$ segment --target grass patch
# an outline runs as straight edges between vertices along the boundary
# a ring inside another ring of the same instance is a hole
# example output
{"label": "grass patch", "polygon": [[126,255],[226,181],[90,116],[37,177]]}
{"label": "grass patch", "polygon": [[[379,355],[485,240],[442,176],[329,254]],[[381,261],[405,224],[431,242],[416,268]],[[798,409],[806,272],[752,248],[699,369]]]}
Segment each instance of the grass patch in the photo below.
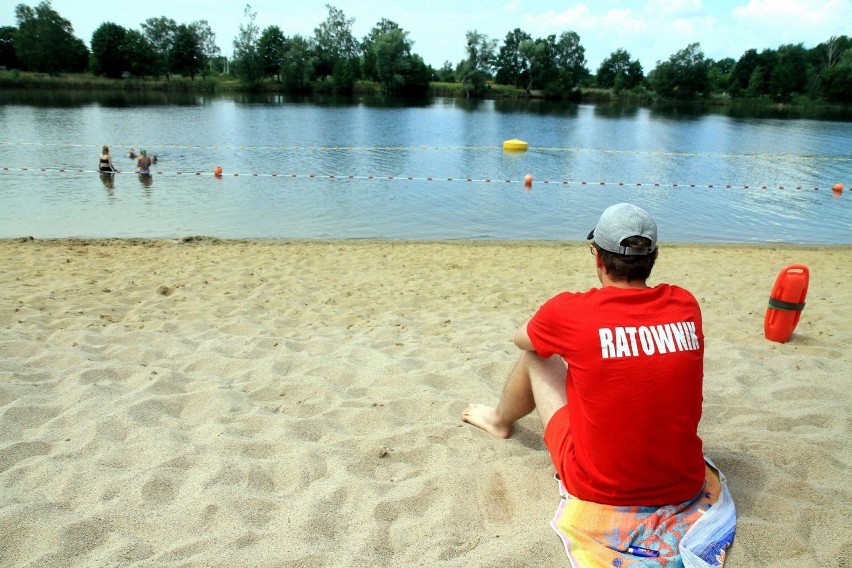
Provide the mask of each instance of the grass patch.
{"label": "grass patch", "polygon": [[0,88],[7,89],[75,90],[94,91],[144,91],[181,92],[202,92],[207,93],[215,91],[220,80],[211,77],[193,79],[184,77],[158,78],[134,78],[112,79],[91,74],[63,74],[53,75],[42,73],[21,72],[16,70],[10,71],[0,71]]}

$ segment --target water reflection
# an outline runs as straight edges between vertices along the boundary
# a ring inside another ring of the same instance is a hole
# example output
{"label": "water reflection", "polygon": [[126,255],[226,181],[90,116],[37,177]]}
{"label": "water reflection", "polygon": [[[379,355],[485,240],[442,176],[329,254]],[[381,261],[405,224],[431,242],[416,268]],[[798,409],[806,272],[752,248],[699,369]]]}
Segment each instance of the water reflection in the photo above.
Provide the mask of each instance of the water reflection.
{"label": "water reflection", "polygon": [[[269,93],[190,93],[134,90],[129,91],[7,89],[1,89],[0,94],[0,105],[27,105],[37,107],[70,108],[95,105],[106,108],[128,108],[142,106],[208,106],[222,100],[248,105],[277,105],[302,104],[325,108],[346,108],[360,106],[371,108],[424,108],[435,105],[449,104],[454,108],[473,111],[491,109],[501,112],[520,112],[561,116],[577,115],[579,104],[571,102],[519,98],[476,99],[423,97],[416,99],[367,95],[342,96],[327,94],[314,95]],[[638,104],[628,103],[595,104],[595,115],[604,118],[632,118],[641,109],[648,109],[654,117],[685,119],[692,119],[710,115],[718,115],[737,118],[776,119],[809,119],[823,121],[852,121],[852,109],[822,106],[767,105],[762,102],[738,101],[734,103],[724,101]]]}
{"label": "water reflection", "polygon": [[193,106],[204,103],[206,97],[192,93],[175,93],[159,91],[107,91],[73,90],[69,91],[59,90],[15,89],[0,89],[0,105],[26,105],[35,107],[70,108],[90,106],[94,104],[106,108],[121,108],[137,106]]}
{"label": "water reflection", "polygon": [[139,181],[142,186],[147,189],[152,187],[153,183],[153,176],[150,174],[138,174]]}
{"label": "water reflection", "polygon": [[107,190],[109,195],[112,196],[115,188],[115,174],[111,173],[100,173],[99,175],[102,183]]}
{"label": "water reflection", "polygon": [[807,106],[795,107],[780,104],[767,106],[765,103],[736,101],[735,103],[713,102],[654,103],[648,106],[653,116],[665,118],[686,119],[699,119],[711,115],[716,115],[734,118],[767,119],[781,119],[788,120],[805,119],[821,121],[852,121],[852,108],[844,108],[821,106]]}
{"label": "water reflection", "polygon": [[468,111],[473,111],[486,110],[495,106],[497,101],[477,99],[472,99],[462,98],[460,99],[446,99],[444,102],[453,108]]}
{"label": "water reflection", "polygon": [[420,97],[412,99],[393,96],[364,96],[357,98],[363,105],[369,108],[392,108],[396,109],[409,108],[425,108],[434,104],[434,97]]}
{"label": "water reflection", "polygon": [[566,118],[572,118],[577,116],[579,112],[579,105],[572,103],[550,101],[538,98],[530,99],[498,99],[494,101],[494,110],[504,113],[526,113],[538,115],[545,115]]}
{"label": "water reflection", "polygon": [[221,97],[241,104],[270,106],[307,104],[319,107],[332,108],[345,108],[357,106],[361,103],[360,98],[351,96],[344,96],[325,94],[312,95],[296,94],[241,93],[233,93]]}
{"label": "water reflection", "polygon": [[794,108],[783,105],[777,105],[768,107],[764,105],[741,103],[736,104],[725,108],[725,115],[734,118],[779,119],[796,119],[805,118],[824,121],[847,121],[852,120],[852,113],[849,109],[831,108]]}
{"label": "water reflection", "polygon": [[691,104],[656,103],[649,106],[651,116],[654,118],[660,118],[693,121],[698,120],[709,114],[715,114],[713,111],[718,109]]}
{"label": "water reflection", "polygon": [[638,115],[640,111],[640,107],[635,105],[616,103],[608,104],[596,104],[594,107],[594,115],[596,118],[611,119],[635,119]]}

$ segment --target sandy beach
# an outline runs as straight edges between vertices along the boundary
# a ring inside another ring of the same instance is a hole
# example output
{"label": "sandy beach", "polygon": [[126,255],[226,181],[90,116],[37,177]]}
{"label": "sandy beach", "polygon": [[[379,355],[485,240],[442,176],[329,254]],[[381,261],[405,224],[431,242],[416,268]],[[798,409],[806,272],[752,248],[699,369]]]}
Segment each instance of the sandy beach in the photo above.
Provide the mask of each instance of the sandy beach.
{"label": "sandy beach", "polygon": [[[237,566],[280,567],[427,566],[535,567],[568,565],[560,540],[548,525],[559,501],[537,416],[525,417],[511,440],[496,440],[459,420],[468,402],[494,402],[518,354],[511,341],[513,330],[554,293],[598,285],[585,243],[473,243],[224,241],[190,238],[170,240],[3,240],[0,249],[0,567]],[[740,518],[727,567],[849,567],[852,544],[852,371],[852,247],[663,245],[651,284],[666,281],[691,289],[702,305],[707,340],[704,413],[700,430],[706,452],[727,476]],[[788,263],[804,263],[812,272],[807,304],[791,342],[776,344],[762,337],[767,298],[779,270]]]}

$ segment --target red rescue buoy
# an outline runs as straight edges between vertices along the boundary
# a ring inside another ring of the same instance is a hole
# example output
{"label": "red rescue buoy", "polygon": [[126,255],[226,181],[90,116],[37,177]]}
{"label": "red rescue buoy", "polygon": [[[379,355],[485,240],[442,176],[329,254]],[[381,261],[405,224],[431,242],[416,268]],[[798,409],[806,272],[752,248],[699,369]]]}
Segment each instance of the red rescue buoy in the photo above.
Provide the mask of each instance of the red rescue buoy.
{"label": "red rescue buoy", "polygon": [[809,281],[809,271],[806,265],[792,264],[781,269],[775,283],[770,296],[764,322],[764,332],[767,339],[781,343],[787,342],[791,336],[800,318],[805,302]]}

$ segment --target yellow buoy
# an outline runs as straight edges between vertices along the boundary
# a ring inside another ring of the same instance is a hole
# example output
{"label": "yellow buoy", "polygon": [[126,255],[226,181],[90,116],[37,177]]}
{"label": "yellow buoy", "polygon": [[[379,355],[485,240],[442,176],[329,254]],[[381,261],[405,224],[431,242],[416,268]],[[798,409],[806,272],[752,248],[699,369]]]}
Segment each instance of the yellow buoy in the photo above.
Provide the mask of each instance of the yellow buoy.
{"label": "yellow buoy", "polygon": [[517,139],[511,139],[503,142],[503,147],[504,151],[526,151],[528,148],[528,143],[524,141]]}

